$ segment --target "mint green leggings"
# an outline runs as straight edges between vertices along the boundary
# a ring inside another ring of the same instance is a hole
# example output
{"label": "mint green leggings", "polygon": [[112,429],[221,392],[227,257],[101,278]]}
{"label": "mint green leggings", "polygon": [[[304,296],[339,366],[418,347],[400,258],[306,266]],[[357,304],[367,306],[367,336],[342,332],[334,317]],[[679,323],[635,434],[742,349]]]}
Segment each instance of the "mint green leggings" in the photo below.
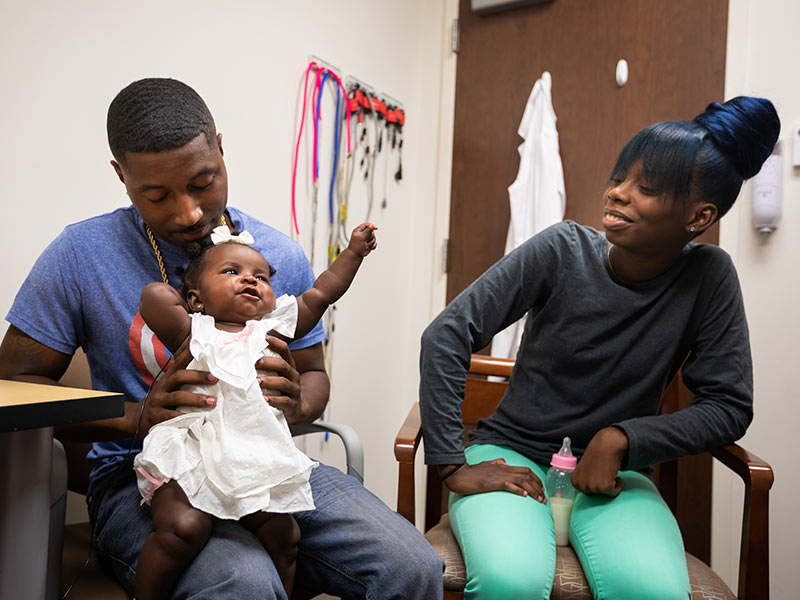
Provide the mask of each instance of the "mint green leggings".
{"label": "mint green leggings", "polygon": [[[690,587],[681,534],[675,519],[650,479],[635,471],[620,472],[624,491],[616,498],[578,494],[573,507],[570,525],[570,542],[582,565],[595,598],[614,600],[685,600],[690,597]],[[464,554],[467,576],[465,599],[493,600],[549,599],[555,571],[556,549],[552,517],[548,505],[507,492],[498,491],[464,496],[451,493],[449,511],[453,529]],[[491,445],[476,445],[466,449],[466,461],[471,464],[503,457],[509,465],[530,467],[544,483],[547,466],[539,465],[507,447]]]}

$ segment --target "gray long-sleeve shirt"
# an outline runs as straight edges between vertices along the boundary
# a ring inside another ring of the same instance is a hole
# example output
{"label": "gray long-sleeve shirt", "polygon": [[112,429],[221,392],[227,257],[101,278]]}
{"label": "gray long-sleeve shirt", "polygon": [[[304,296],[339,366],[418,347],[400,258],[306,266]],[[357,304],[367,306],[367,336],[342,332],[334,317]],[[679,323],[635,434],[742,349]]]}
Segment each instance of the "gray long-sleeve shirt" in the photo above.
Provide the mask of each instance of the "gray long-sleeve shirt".
{"label": "gray long-sleeve shirt", "polygon": [[[752,370],[748,332],[739,282],[729,256],[717,246],[689,243],[671,269],[653,280],[637,284],[623,283],[615,277],[608,261],[606,235],[591,228],[567,221],[545,230],[499,261],[449,304],[422,335],[420,398],[427,464],[459,464],[464,462],[461,410],[470,355],[489,343],[494,334],[528,313],[523,338],[509,386],[494,415],[480,421],[467,443],[506,445],[536,461],[547,463],[565,435],[572,437],[574,454],[581,456],[596,431],[612,424],[624,430],[630,442],[626,469],[644,469],[659,462],[702,451],[741,438],[752,419]],[[661,396],[683,361],[683,381],[696,396],[689,407],[669,415],[657,415]]]}

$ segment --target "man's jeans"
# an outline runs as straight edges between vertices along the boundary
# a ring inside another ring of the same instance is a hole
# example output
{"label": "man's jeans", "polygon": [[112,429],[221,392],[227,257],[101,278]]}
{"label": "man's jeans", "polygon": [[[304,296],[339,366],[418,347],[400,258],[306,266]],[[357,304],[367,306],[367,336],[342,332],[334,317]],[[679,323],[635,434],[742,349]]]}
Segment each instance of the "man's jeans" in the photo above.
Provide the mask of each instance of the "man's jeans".
{"label": "man's jeans", "polygon": [[[312,471],[310,482],[316,509],[294,514],[302,533],[297,562],[295,589],[339,596],[344,599],[406,599],[435,600],[442,597],[442,561],[419,532],[353,478],[322,464]],[[254,535],[234,521],[214,519],[212,537],[177,582],[172,598],[211,599],[287,599],[280,580],[268,554]],[[121,473],[123,481],[99,490],[89,503],[99,548],[109,558],[117,578],[131,592],[140,548],[153,528],[149,507],[139,507],[140,497],[133,472],[127,463],[122,468],[130,471],[130,478]]]}

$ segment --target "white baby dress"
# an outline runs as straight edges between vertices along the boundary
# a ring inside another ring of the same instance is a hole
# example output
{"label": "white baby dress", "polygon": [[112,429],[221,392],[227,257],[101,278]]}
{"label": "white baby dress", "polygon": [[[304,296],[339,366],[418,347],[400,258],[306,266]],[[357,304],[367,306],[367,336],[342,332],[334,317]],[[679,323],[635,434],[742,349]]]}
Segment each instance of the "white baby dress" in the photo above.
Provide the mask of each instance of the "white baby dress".
{"label": "white baby dress", "polygon": [[219,518],[234,519],[259,511],[290,513],[314,508],[309,481],[310,471],[318,465],[295,447],[283,412],[265,402],[258,382],[255,363],[261,356],[276,355],[267,347],[266,336],[270,329],[287,337],[294,337],[297,318],[297,303],[295,297],[284,295],[276,300],[276,310],[259,320],[248,321],[242,331],[233,333],[216,329],[214,317],[196,313],[192,314],[190,348],[193,359],[186,368],[208,371],[219,379],[218,383],[206,386],[185,386],[185,390],[218,397],[216,406],[205,409],[186,407],[179,409],[185,414],[163,422],[151,428],[134,462],[140,493],[147,500],[159,484],[173,479],[177,481],[194,507]]}

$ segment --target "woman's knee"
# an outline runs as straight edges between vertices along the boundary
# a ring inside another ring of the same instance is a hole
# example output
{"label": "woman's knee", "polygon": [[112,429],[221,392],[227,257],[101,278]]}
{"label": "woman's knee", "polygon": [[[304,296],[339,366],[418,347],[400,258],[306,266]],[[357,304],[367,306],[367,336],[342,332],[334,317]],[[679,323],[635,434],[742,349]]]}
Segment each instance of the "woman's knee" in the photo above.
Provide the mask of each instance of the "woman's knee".
{"label": "woman's knee", "polygon": [[639,473],[623,472],[623,493],[613,501],[597,497],[579,495],[573,508],[571,540],[597,598],[640,598],[644,600],[686,600],[690,594],[690,586],[681,534],[674,517],[651,481]]}
{"label": "woman's knee", "polygon": [[639,575],[631,573],[629,577],[619,578],[613,581],[606,581],[597,584],[597,589],[593,591],[597,600],[612,600],[628,598],[635,598],[639,600],[689,600],[691,592],[688,580],[667,580],[656,573]]}
{"label": "woman's knee", "polygon": [[508,561],[506,557],[499,557],[496,561],[483,562],[478,568],[468,569],[465,591],[465,599],[476,598],[483,600],[527,600],[540,598],[545,599],[549,598],[553,580],[553,571],[545,565],[537,565],[527,561]]}

